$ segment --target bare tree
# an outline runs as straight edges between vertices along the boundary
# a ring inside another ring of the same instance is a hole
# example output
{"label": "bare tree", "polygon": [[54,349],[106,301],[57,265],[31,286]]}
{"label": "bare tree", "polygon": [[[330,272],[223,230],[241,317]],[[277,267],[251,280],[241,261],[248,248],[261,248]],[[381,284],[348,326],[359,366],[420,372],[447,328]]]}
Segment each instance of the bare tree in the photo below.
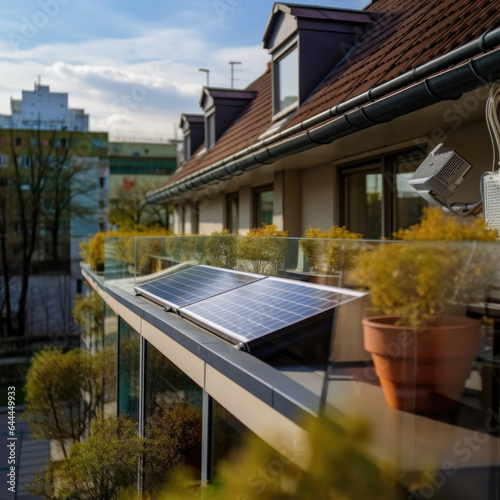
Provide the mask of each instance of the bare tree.
{"label": "bare tree", "polygon": [[[26,331],[26,315],[29,281],[34,261],[46,260],[42,228],[50,234],[50,259],[52,268],[58,268],[61,257],[59,251],[61,238],[70,239],[70,221],[72,215],[87,216],[92,213],[92,208],[75,199],[78,195],[88,194],[97,188],[97,182],[88,174],[93,162],[79,162],[71,159],[79,156],[90,157],[94,150],[92,133],[10,129],[2,134],[4,143],[8,141],[9,163],[0,169],[0,263],[2,275],[3,304],[6,314],[6,329],[9,335],[15,332],[23,336]],[[19,292],[14,296],[11,284],[14,276],[20,280]],[[14,298],[17,306],[11,305]],[[18,316],[16,325],[14,312]]]}

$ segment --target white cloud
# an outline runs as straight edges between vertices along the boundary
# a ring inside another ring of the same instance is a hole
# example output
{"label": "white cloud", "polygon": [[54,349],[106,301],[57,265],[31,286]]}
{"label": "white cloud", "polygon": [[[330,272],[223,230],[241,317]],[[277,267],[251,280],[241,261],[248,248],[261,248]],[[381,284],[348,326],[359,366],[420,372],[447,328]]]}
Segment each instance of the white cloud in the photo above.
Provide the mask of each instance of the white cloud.
{"label": "white cloud", "polygon": [[[202,87],[205,83],[205,74],[198,72],[199,67],[210,68],[210,85],[230,87],[230,60],[243,61],[235,73],[238,87],[247,85],[264,71],[268,55],[260,46],[219,49],[203,38],[202,34],[186,29],[158,29],[149,33],[123,39],[108,38],[97,40],[48,44],[16,52],[14,58],[0,60],[2,79],[0,90],[0,113],[9,113],[10,97],[20,98],[22,89],[33,89],[32,84],[40,73],[43,84],[50,85],[52,91],[69,93],[69,107],[84,108],[91,118],[91,127],[106,128],[111,132],[121,129],[156,134],[163,130],[164,135],[173,136],[173,122],[177,123],[181,112],[200,112],[198,105]],[[10,54],[7,40],[0,40],[0,53]]]}

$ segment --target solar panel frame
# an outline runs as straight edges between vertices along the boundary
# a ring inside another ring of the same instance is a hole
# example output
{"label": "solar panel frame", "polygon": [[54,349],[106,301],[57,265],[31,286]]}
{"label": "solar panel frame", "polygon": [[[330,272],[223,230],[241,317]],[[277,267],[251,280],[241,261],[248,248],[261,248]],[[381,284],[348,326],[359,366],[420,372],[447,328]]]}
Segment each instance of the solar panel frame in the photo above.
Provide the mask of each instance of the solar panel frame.
{"label": "solar panel frame", "polygon": [[[365,295],[367,293],[335,287],[274,277],[268,277],[261,280],[255,281],[244,286],[184,307],[179,309],[179,314],[247,351],[254,351],[259,344],[271,342],[296,329],[305,327],[310,324],[319,322],[334,314],[334,309],[338,306]],[[282,311],[284,320],[271,316],[271,308],[280,309],[275,303],[280,301],[280,297],[263,296],[261,301],[252,300],[251,296],[257,288],[260,295],[266,288],[273,287],[280,291],[279,295],[297,293],[298,290],[314,290],[332,298],[335,296],[338,300],[332,300],[304,295],[309,301],[308,305],[281,298]],[[238,328],[228,328],[229,317],[235,317],[247,326],[260,321],[261,326],[266,315],[271,317],[265,327],[261,327],[259,333],[247,336],[238,333]],[[310,305],[313,300],[323,300],[322,307],[315,308]],[[208,310],[219,309],[222,320],[213,319],[217,314]],[[235,313],[236,308],[244,308],[244,315]],[[297,304],[302,313],[297,313]],[[260,311],[255,305],[261,306]]]}
{"label": "solar panel frame", "polygon": [[[240,287],[252,282],[267,278],[262,275],[204,265],[199,265],[143,283],[134,287],[135,292],[170,310],[177,312],[183,307]],[[228,284],[224,285],[219,281],[216,286],[217,276]],[[231,277],[236,280],[241,279],[239,283],[234,282],[230,284]]]}

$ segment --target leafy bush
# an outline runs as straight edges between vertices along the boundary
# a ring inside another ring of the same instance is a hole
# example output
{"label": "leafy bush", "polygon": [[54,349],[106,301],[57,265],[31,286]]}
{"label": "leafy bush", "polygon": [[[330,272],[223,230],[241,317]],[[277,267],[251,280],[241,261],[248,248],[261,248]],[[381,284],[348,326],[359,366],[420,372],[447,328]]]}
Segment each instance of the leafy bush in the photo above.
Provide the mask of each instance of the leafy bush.
{"label": "leafy bush", "polygon": [[285,267],[284,263],[286,254],[287,242],[284,238],[288,235],[287,231],[278,230],[276,225],[269,225],[264,223],[262,227],[253,229],[248,232],[246,236],[240,238],[237,242],[237,248],[238,268],[245,271],[270,275],[276,275]]}
{"label": "leafy bush", "polygon": [[[358,252],[349,251],[344,253],[343,258],[343,262],[341,262],[342,246],[342,242],[337,240],[348,239],[360,239],[364,236],[359,233],[354,233],[347,230],[345,226],[341,227],[334,225],[327,231],[323,231],[319,229],[308,227],[304,234],[305,240],[300,240],[300,245],[310,265],[312,271],[319,274],[333,274],[339,271],[341,266],[345,269],[351,268]],[[322,239],[315,242],[314,239]],[[335,240],[333,241],[324,241],[326,240]]]}
{"label": "leafy bush", "polygon": [[[395,236],[407,241],[405,243],[387,242],[377,245],[373,251],[365,252],[361,257],[356,272],[358,280],[370,289],[372,306],[375,310],[383,314],[402,317],[402,321],[414,326],[422,326],[431,321],[437,321],[461,300],[468,300],[468,292],[475,292],[475,301],[480,299],[479,293],[484,290],[492,276],[487,274],[486,263],[493,260],[485,254],[486,248],[477,248],[473,245],[454,245],[450,242],[467,240],[484,241],[495,241],[498,237],[498,232],[488,229],[483,220],[459,221],[454,217],[446,216],[439,207],[425,210],[421,222],[405,230],[398,231]],[[449,242],[440,245],[438,241]]]}

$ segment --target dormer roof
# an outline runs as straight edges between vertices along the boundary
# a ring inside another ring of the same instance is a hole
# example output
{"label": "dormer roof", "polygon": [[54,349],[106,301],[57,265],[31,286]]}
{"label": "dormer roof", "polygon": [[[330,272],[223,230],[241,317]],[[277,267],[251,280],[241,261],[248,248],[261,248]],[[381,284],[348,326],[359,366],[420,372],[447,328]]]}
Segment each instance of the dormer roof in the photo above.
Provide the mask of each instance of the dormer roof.
{"label": "dormer roof", "polygon": [[209,87],[204,87],[200,99],[200,107],[205,111],[216,105],[240,106],[238,107],[244,106],[256,96],[255,92],[243,90]]}
{"label": "dormer roof", "polygon": [[179,126],[184,131],[189,128],[194,124],[202,124],[203,126],[204,120],[204,115],[198,114],[187,114],[183,113],[181,116]]}
{"label": "dormer roof", "polygon": [[275,2],[263,36],[263,46],[271,53],[300,29],[336,31],[340,32],[360,34],[366,32],[370,25],[378,19],[379,14],[360,10],[332,8],[334,7],[311,6],[279,2]]}
{"label": "dormer roof", "polygon": [[[377,125],[445,100],[456,99],[463,93],[488,84],[491,79],[500,79],[500,12],[495,2],[488,0],[427,0],[420,2],[413,0],[378,0],[367,7],[366,12],[378,14],[377,21],[357,39],[349,54],[340,63],[331,66],[328,74],[304,103],[291,114],[279,122],[273,121],[271,72],[267,71],[246,89],[258,93],[211,149],[190,159],[182,170],[174,174],[163,187],[152,193],[148,200],[152,201],[173,198],[184,192],[205,187],[208,183],[238,175],[250,169],[266,166],[277,160]],[[270,34],[275,27],[272,15],[265,34],[266,43],[271,46]],[[291,12],[291,4],[281,4],[273,14]]]}

